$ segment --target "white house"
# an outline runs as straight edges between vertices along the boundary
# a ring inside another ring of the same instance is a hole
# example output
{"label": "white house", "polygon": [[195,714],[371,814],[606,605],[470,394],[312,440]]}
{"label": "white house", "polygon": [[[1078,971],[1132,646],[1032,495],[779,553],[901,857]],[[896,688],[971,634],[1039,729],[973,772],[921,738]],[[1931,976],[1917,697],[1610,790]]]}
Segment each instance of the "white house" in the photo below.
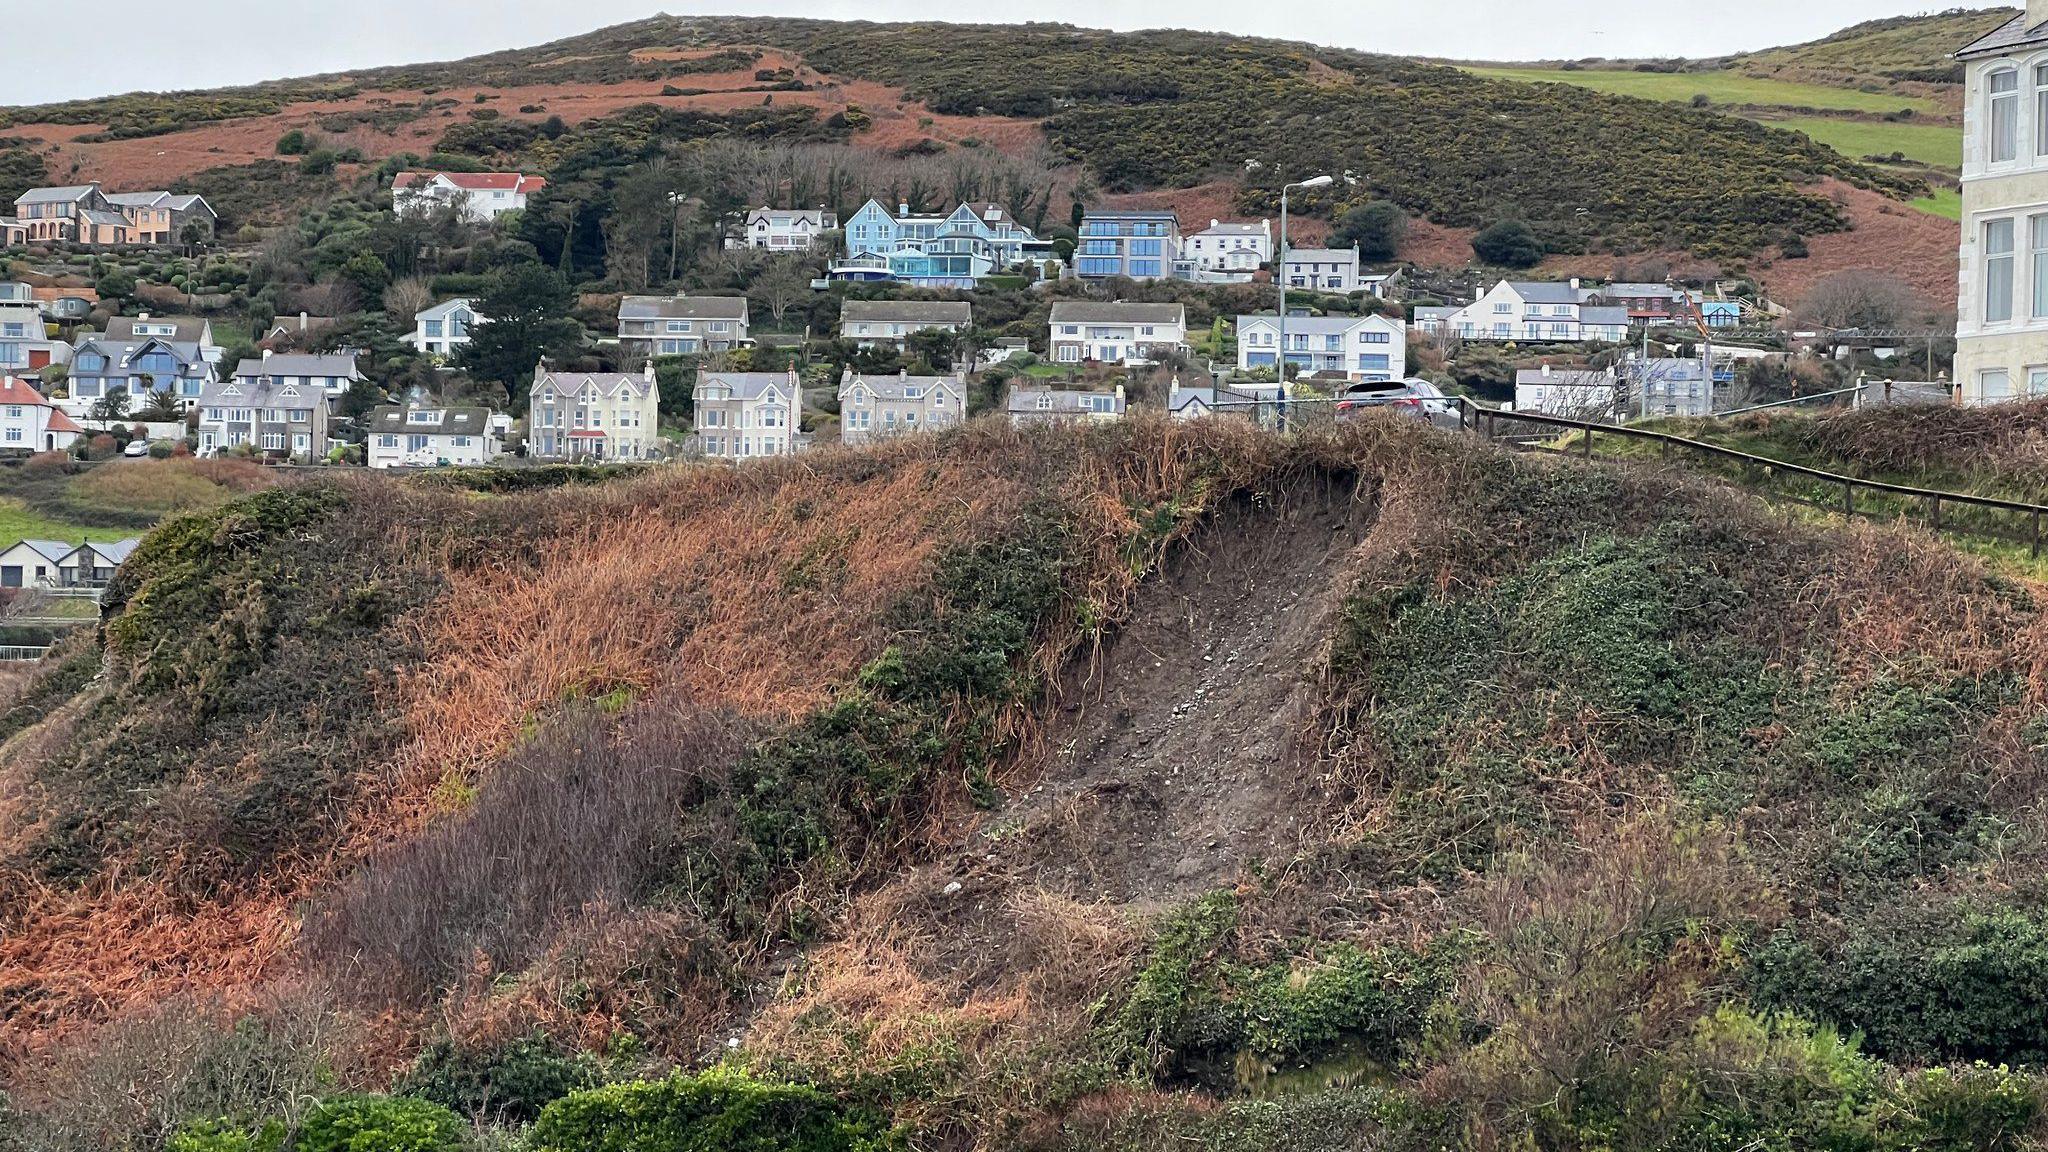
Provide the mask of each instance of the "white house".
{"label": "white house", "polygon": [[486,464],[502,452],[491,410],[474,406],[379,406],[368,415],[365,425],[367,437],[366,464],[373,469],[440,466],[472,466]]}
{"label": "white house", "polygon": [[1958,402],[1971,406],[2048,395],[2048,0],[2026,0],[2025,11],[1956,54],[1966,67],[1959,291],[1955,369]]}
{"label": "white house", "polygon": [[[1329,316],[1319,317],[1289,316],[1286,321],[1286,362],[1300,374],[1337,373],[1361,381],[1401,380],[1407,375],[1405,327],[1399,322],[1378,314],[1361,317]],[[1273,368],[1280,357],[1280,325],[1277,315],[1244,315],[1237,318],[1238,367],[1242,371]]]}
{"label": "white house", "polygon": [[964,376],[911,376],[906,372],[893,376],[868,376],[850,371],[839,386],[842,443],[860,445],[899,434],[938,430],[960,424],[965,419],[966,403]]}
{"label": "white house", "polygon": [[737,234],[726,238],[727,249],[756,249],[773,251],[806,252],[816,243],[822,233],[837,229],[838,219],[835,213],[821,207],[815,209],[780,210],[764,206],[747,212],[739,225]]}
{"label": "white house", "polygon": [[77,549],[77,545],[55,540],[25,539],[0,552],[0,588],[15,589],[42,589],[63,587],[63,562]]}
{"label": "white house", "polygon": [[1119,364],[1154,362],[1184,350],[1187,342],[1185,307],[1179,304],[1101,303],[1086,301],[1059,301],[1051,308],[1049,350],[1054,362],[1071,364],[1087,362]]}
{"label": "white house", "polygon": [[346,394],[355,383],[363,378],[353,353],[311,355],[277,354],[265,349],[260,358],[240,360],[233,378],[247,388],[266,378],[279,386],[296,386],[318,390],[331,398]]}
{"label": "white house", "polygon": [[1559,368],[1544,363],[1540,368],[1517,371],[1514,410],[1584,420],[1604,420],[1617,416],[1621,395],[1619,379],[1611,369],[1600,370]]}
{"label": "white house", "polygon": [[1620,343],[1627,339],[1630,325],[1628,308],[1589,305],[1577,279],[1566,282],[1522,282],[1502,281],[1472,304],[1461,308],[1417,308],[1415,328],[1431,334],[1445,333],[1469,340],[1561,343],[1576,342]]}
{"label": "white house", "polygon": [[84,433],[80,426],[27,383],[11,376],[0,376],[0,452],[18,451],[31,453],[66,450]]}
{"label": "white house", "polygon": [[399,215],[421,214],[452,205],[458,208],[463,218],[475,223],[488,223],[504,213],[524,209],[530,196],[547,186],[544,178],[514,173],[407,172],[396,174],[393,185],[394,212]]}
{"label": "white house", "polygon": [[544,362],[537,366],[530,393],[527,449],[529,456],[542,459],[652,460],[659,456],[659,389],[654,366],[650,360],[639,374],[597,373],[554,373]]}
{"label": "white house", "polygon": [[1006,397],[1005,413],[1013,426],[1022,427],[1036,425],[1116,421],[1123,418],[1127,411],[1127,398],[1122,383],[1110,389],[1057,389],[1045,384],[1018,384],[1011,387]]}
{"label": "white house", "polygon": [[458,298],[434,306],[416,314],[416,328],[409,341],[421,355],[451,360],[470,343],[472,327],[483,321],[469,299]]}
{"label": "white house", "polygon": [[622,298],[619,314],[619,340],[622,346],[648,356],[686,355],[727,351],[750,344],[748,302],[744,297],[680,296],[673,297],[629,296]]}
{"label": "white house", "polygon": [[972,325],[971,306],[968,302],[879,300],[873,301],[849,300],[842,305],[840,337],[867,347],[886,345],[902,348],[907,337],[917,332],[935,329],[951,332],[962,332]]}
{"label": "white house", "polygon": [[1259,405],[1273,402],[1284,394],[1278,386],[1244,389],[1224,388],[1211,385],[1183,386],[1176,376],[1170,387],[1166,408],[1171,418],[1178,421],[1194,420],[1213,415],[1234,416],[1256,420],[1260,417],[1262,410]]}
{"label": "white house", "polygon": [[1330,293],[1346,294],[1363,289],[1359,250],[1354,249],[1290,249],[1285,253],[1283,275],[1289,287],[1315,290]]}
{"label": "white house", "polygon": [[700,374],[693,396],[693,422],[700,451],[708,457],[735,460],[788,455],[807,447],[810,439],[801,432],[802,388],[795,370],[786,373],[714,372]]}
{"label": "white house", "polygon": [[1714,383],[1703,360],[1676,358],[1652,358],[1648,360],[1632,359],[1625,370],[1635,397],[1633,404],[1644,418],[1709,416],[1714,410]]}
{"label": "white house", "polygon": [[1270,262],[1273,250],[1271,222],[1263,220],[1256,223],[1226,222],[1213,219],[1207,229],[1184,236],[1181,247],[1181,258],[1201,270],[1217,272],[1251,272]]}

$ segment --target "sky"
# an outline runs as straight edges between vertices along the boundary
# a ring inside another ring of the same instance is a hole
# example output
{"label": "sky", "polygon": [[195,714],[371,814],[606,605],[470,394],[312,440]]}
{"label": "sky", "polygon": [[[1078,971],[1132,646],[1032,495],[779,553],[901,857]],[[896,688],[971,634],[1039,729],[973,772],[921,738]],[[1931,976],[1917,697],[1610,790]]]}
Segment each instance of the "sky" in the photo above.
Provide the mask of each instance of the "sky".
{"label": "sky", "polygon": [[[1709,56],[1812,40],[1859,21],[1955,6],[1950,0],[1729,0],[1707,5],[1651,0],[1286,0],[1273,10],[1235,0],[1019,0],[1006,4],[964,5],[955,0],[652,0],[574,0],[182,0],[177,23],[184,30],[204,30],[203,47],[150,36],[48,36],[0,70],[0,105],[39,103],[132,91],[217,87],[381,65],[435,61],[536,44],[665,11],[676,14],[788,15],[852,19],[1047,20],[1118,29],[1181,27],[1302,40],[1379,52],[1486,60],[1658,56]],[[158,10],[157,0],[104,0],[92,8],[100,15]]]}

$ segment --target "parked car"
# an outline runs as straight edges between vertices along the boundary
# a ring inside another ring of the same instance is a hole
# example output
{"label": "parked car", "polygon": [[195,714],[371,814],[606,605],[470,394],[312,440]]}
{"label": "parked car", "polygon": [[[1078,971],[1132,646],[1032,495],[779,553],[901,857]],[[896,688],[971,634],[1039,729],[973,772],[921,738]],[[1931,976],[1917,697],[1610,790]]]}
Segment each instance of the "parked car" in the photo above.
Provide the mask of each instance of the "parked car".
{"label": "parked car", "polygon": [[130,458],[139,458],[149,456],[150,442],[145,438],[139,437],[129,441],[123,451],[124,456]]}
{"label": "parked car", "polygon": [[[1440,408],[1442,394],[1432,386],[1420,381],[1381,381],[1356,383],[1346,387],[1338,398],[1336,408],[1339,419],[1346,419],[1372,410],[1394,410],[1421,419],[1428,419],[1437,409],[1431,407],[1432,401]],[[1428,389],[1426,393],[1416,386]]]}

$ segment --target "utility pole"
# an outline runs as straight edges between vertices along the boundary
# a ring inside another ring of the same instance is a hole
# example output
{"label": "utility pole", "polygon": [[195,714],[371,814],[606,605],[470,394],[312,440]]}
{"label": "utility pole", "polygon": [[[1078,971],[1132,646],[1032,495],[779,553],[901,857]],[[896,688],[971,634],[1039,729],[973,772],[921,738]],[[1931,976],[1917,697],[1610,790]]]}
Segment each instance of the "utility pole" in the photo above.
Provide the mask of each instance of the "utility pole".
{"label": "utility pole", "polygon": [[1277,326],[1279,345],[1276,366],[1279,395],[1280,430],[1284,431],[1287,389],[1287,330],[1288,310],[1287,257],[1288,248],[1287,237],[1289,214],[1289,191],[1295,188],[1311,189],[1329,186],[1335,181],[1331,175],[1323,174],[1299,182],[1282,184],[1279,241],[1275,264],[1275,280],[1278,287],[1279,308]]}

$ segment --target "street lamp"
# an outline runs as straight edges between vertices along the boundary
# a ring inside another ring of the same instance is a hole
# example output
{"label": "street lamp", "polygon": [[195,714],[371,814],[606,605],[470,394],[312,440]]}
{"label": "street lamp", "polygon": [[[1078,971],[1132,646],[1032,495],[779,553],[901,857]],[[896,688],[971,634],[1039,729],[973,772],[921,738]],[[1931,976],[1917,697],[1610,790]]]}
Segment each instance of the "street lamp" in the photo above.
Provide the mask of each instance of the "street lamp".
{"label": "street lamp", "polygon": [[1289,213],[1289,192],[1296,188],[1309,189],[1327,187],[1335,182],[1332,176],[1325,174],[1312,177],[1306,180],[1283,185],[1281,197],[1281,218],[1278,251],[1275,266],[1275,279],[1279,289],[1279,311],[1277,323],[1279,346],[1276,367],[1281,403],[1281,421],[1284,431],[1286,386],[1287,328],[1288,309],[1286,256],[1288,251],[1287,232]]}

